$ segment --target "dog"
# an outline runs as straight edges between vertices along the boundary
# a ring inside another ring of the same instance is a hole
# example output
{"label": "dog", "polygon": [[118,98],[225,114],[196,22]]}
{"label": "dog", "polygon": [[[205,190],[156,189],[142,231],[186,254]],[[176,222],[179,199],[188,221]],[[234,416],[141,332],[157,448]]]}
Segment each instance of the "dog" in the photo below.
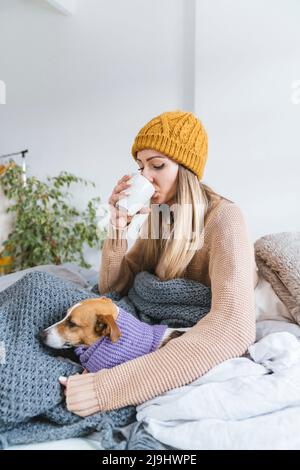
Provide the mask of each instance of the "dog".
{"label": "dog", "polygon": [[88,372],[95,372],[104,368],[109,368],[131,359],[163,347],[171,340],[177,338],[186,332],[190,328],[169,328],[165,325],[149,325],[137,319],[132,315],[116,305],[110,298],[104,297],[83,300],[69,308],[65,317],[60,321],[40,332],[40,338],[46,346],[56,349],[64,349],[75,348],[75,352],[83,366]]}

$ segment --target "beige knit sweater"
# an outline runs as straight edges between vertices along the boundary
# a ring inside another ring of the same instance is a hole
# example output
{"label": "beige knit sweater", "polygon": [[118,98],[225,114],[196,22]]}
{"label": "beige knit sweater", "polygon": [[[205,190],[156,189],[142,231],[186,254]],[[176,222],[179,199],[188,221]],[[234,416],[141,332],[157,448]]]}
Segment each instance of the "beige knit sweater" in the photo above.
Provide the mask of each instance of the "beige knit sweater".
{"label": "beige knit sweater", "polygon": [[[67,380],[67,408],[80,416],[87,416],[96,412],[115,409],[129,405],[137,405],[169,390],[192,382],[218,364],[228,359],[243,355],[255,339],[255,312],[254,289],[258,280],[254,255],[254,247],[250,240],[246,223],[239,207],[226,199],[216,198],[205,220],[204,247],[196,252],[187,269],[186,277],[203,283],[212,288],[212,303],[210,312],[185,334],[171,341],[164,347],[154,352],[109,369],[93,374],[74,375]],[[144,240],[138,239],[127,254],[127,240],[123,238],[112,239],[115,230],[111,227],[107,238],[104,243],[99,283],[100,294],[104,294],[112,290],[126,293],[132,284],[135,275],[139,270],[139,259]]]}

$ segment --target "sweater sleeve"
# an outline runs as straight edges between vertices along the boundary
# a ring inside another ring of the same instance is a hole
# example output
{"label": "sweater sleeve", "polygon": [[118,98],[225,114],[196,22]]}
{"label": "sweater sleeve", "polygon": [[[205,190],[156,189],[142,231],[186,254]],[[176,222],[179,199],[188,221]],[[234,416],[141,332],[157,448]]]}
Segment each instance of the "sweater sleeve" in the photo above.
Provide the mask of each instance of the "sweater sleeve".
{"label": "sweater sleeve", "polygon": [[187,384],[195,380],[220,363],[228,359],[241,356],[255,340],[255,310],[253,272],[254,248],[250,241],[244,218],[238,206],[234,204],[227,204],[217,210],[205,229],[209,248],[209,271],[212,293],[212,303],[210,312],[186,333],[178,338],[174,339],[156,351],[117,366],[112,369],[106,369],[94,374],[94,387],[92,392],[84,388],[85,379],[90,375],[71,377],[68,382],[67,405],[70,411],[83,416],[88,415],[89,402],[93,403],[97,396],[99,410],[103,411],[115,409],[129,405],[138,405],[164,392]]}
{"label": "sweater sleeve", "polygon": [[126,236],[126,229],[116,230],[113,225],[109,224],[108,232],[108,236],[104,242],[102,252],[102,257],[98,288],[101,295],[114,290],[125,296],[133,282],[135,276],[140,270],[140,265],[139,261],[142,247],[142,240],[138,238],[127,254],[128,243]]}

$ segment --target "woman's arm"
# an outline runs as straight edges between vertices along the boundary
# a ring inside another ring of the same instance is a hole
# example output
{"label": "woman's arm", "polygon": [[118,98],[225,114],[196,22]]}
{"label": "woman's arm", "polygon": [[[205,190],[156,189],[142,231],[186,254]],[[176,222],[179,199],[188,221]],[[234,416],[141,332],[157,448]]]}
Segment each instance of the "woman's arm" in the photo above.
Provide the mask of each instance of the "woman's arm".
{"label": "woman's arm", "polygon": [[210,251],[209,271],[212,291],[212,304],[210,312],[184,335],[167,343],[164,347],[152,353],[127,362],[111,369],[106,369],[94,374],[90,374],[71,376],[68,380],[66,396],[68,409],[81,416],[86,416],[96,411],[96,403],[98,403],[98,411],[112,410],[129,405],[137,405],[171,389],[188,384],[204,374],[218,364],[228,359],[241,356],[255,340],[255,307],[253,278],[254,256],[254,248],[250,240],[243,216],[238,206],[234,204],[227,204],[219,207],[205,229]]}
{"label": "woman's arm", "polygon": [[98,288],[101,295],[104,295],[111,291],[117,291],[122,295],[126,295],[133,282],[135,276],[140,270],[140,265],[139,260],[142,259],[143,240],[137,239],[130,251],[126,253],[128,246],[126,235],[126,229],[116,229],[110,222],[108,230],[108,235],[103,245],[101,267],[100,271]]}

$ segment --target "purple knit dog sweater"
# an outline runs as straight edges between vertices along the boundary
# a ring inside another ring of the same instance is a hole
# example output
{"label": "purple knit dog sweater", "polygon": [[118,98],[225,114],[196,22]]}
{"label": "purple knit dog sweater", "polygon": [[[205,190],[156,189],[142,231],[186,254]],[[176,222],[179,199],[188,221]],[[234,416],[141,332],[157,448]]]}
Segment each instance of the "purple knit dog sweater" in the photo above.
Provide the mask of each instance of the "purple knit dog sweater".
{"label": "purple knit dog sweater", "polygon": [[79,357],[81,364],[90,372],[96,372],[102,369],[110,368],[145,354],[151,353],[157,349],[167,328],[167,325],[149,325],[139,320],[119,306],[119,314],[116,321],[121,333],[121,337],[114,343],[107,337],[103,337],[90,346],[80,346],[75,349],[75,352]]}

